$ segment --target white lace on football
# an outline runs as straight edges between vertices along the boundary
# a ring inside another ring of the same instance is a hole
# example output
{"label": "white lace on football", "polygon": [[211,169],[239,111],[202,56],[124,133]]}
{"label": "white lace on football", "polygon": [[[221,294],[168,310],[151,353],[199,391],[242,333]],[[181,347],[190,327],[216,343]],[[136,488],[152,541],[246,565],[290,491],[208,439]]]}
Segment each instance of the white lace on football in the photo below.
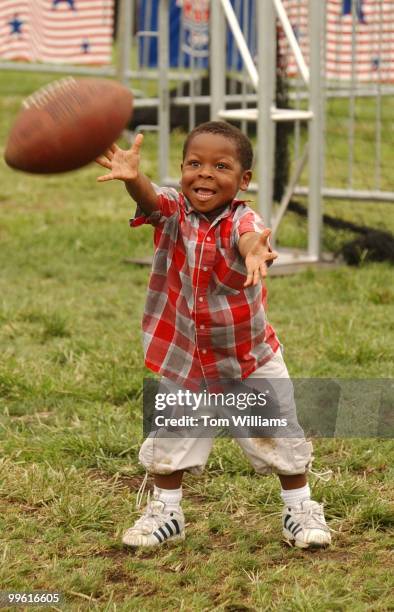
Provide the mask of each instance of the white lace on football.
{"label": "white lace on football", "polygon": [[39,108],[50,102],[59,91],[68,92],[72,88],[77,87],[77,82],[75,78],[71,77],[66,77],[47,85],[38,90],[25,99],[22,104],[24,108],[28,109],[33,106]]}

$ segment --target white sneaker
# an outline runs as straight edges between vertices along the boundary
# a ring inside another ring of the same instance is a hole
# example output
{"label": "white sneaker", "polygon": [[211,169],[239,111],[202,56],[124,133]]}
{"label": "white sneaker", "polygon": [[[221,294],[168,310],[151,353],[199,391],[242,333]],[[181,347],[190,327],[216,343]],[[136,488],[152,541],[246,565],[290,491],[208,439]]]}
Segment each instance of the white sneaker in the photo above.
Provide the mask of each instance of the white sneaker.
{"label": "white sneaker", "polygon": [[164,502],[158,500],[154,500],[148,503],[144,513],[135,523],[131,528],[127,529],[123,536],[122,541],[124,545],[135,547],[144,546],[152,547],[157,546],[167,541],[185,540],[185,521],[182,509],[172,511],[168,511]]}
{"label": "white sneaker", "polygon": [[283,535],[286,542],[291,546],[295,546],[299,548],[321,548],[329,546],[331,542],[331,537],[329,528],[326,523],[322,505],[312,500],[306,500],[300,504],[292,507],[285,507],[282,514],[283,524]]}

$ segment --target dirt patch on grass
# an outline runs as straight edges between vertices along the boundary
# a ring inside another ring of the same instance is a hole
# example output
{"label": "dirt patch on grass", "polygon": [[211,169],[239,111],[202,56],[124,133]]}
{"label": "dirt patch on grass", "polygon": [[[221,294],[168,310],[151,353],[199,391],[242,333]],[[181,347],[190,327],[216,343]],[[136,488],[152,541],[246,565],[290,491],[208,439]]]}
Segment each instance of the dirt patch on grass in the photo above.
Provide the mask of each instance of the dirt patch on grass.
{"label": "dirt patch on grass", "polygon": [[[292,548],[283,541],[282,544],[283,546],[284,556],[273,563],[269,562],[267,564],[268,566],[273,565],[281,565],[285,562],[291,562],[292,560],[309,559],[314,560],[318,559],[338,562],[349,563],[358,557],[357,553],[341,548],[340,549],[333,547],[304,549]],[[285,560],[285,552],[290,550],[292,551],[291,555]]]}
{"label": "dirt patch on grass", "polygon": [[108,558],[114,560],[122,560],[126,557],[127,557],[128,550],[125,546],[125,548],[113,548],[100,551],[96,552],[94,556],[97,557]]}
{"label": "dirt patch on grass", "polygon": [[[130,476],[115,474],[111,474],[100,469],[96,468],[92,468],[87,471],[88,477],[96,481],[101,481],[115,483],[121,488],[125,488],[133,492],[137,491],[141,485],[143,480],[143,476],[138,475],[134,476]],[[148,479],[147,487],[149,489],[151,482]]]}
{"label": "dirt patch on grass", "polygon": [[158,548],[148,549],[142,549],[135,548],[128,546],[124,546],[121,548],[112,548],[96,552],[94,556],[98,557],[111,559],[115,562],[123,562],[123,560],[127,558],[136,556],[140,559],[147,559],[154,558],[158,552]]}
{"label": "dirt patch on grass", "polygon": [[247,606],[243,604],[229,604],[231,605],[226,605],[224,609],[225,611],[226,612],[254,612],[256,608],[252,608]]}
{"label": "dirt patch on grass", "polygon": [[198,493],[194,493],[189,491],[186,491],[185,495],[185,499],[190,500],[192,500],[194,504],[195,503],[199,502],[202,504],[208,504],[207,497]]}
{"label": "dirt patch on grass", "polygon": [[389,468],[387,464],[383,464],[378,466],[372,467],[365,467],[353,469],[351,471],[352,473],[357,474],[364,477],[365,478],[374,476],[376,474],[380,474],[386,472]]}
{"label": "dirt patch on grass", "polygon": [[106,580],[107,580],[113,583],[118,583],[125,582],[130,580],[130,574],[126,572],[120,567],[116,567],[116,568],[110,570],[110,571],[106,572]]}
{"label": "dirt patch on grass", "polygon": [[0,498],[0,507],[3,506],[4,508],[12,506],[13,507],[17,506],[21,512],[31,513],[35,513],[42,509],[42,505],[39,504],[35,505],[31,505],[23,503],[20,499],[10,497],[6,498]]}
{"label": "dirt patch on grass", "polygon": [[305,551],[301,554],[304,558],[307,553],[314,559],[318,558],[324,560],[347,563],[355,559],[356,555],[353,553],[341,550],[323,549],[312,549],[309,551]]}

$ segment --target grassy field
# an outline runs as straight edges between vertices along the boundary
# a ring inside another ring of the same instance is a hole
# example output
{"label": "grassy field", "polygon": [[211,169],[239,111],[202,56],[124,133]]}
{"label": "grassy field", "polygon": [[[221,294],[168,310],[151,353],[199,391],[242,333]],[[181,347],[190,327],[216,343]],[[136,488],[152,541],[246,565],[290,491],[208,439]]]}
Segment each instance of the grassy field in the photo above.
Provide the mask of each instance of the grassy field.
{"label": "grassy field", "polygon": [[[314,499],[324,501],[334,543],[328,551],[306,552],[287,548],[281,542],[279,486],[276,477],[256,477],[235,443],[218,439],[203,478],[185,478],[185,504],[188,536],[186,542],[157,551],[128,552],[120,544],[121,533],[136,519],[135,496],[144,474],[136,459],[141,439],[141,389],[144,373],[140,328],[149,269],[124,264],[124,258],[151,253],[151,229],[129,230],[127,222],[134,208],[121,184],[96,184],[99,169],[93,166],[69,175],[41,178],[14,173],[0,160],[0,407],[0,529],[1,545],[0,590],[47,590],[63,592],[68,610],[187,610],[370,611],[393,609],[389,540],[393,522],[392,441],[379,439],[328,439],[315,441],[315,469],[333,469],[331,481],[312,480]],[[307,377],[386,378],[393,377],[393,269],[387,264],[365,264],[358,268],[342,267],[332,271],[307,271],[296,276],[268,279],[270,306],[269,316],[286,348],[286,357],[291,375]],[[54,77],[0,74],[0,146],[2,154],[6,135],[23,97]],[[394,230],[393,205],[327,202],[325,211],[356,222]],[[305,247],[306,221],[289,212],[280,234],[282,244]],[[144,171],[156,177],[156,136],[147,135],[144,151]],[[336,249],[353,235],[324,229],[324,249]],[[181,135],[175,133],[172,158],[173,174],[178,171]]]}

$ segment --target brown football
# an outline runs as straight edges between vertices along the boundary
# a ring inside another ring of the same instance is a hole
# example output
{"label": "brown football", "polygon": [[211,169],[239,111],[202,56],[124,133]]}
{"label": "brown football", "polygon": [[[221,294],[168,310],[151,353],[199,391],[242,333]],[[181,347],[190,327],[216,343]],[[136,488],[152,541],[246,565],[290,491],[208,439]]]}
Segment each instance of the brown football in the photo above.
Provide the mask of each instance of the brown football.
{"label": "brown football", "polygon": [[68,77],[35,92],[23,104],[23,108],[17,117],[9,135],[5,153],[5,161],[13,168],[28,172],[42,174],[67,172],[85,166],[106,150],[119,136],[131,118],[133,107],[133,97],[131,92],[124,86],[113,80],[92,78],[76,79]]}

